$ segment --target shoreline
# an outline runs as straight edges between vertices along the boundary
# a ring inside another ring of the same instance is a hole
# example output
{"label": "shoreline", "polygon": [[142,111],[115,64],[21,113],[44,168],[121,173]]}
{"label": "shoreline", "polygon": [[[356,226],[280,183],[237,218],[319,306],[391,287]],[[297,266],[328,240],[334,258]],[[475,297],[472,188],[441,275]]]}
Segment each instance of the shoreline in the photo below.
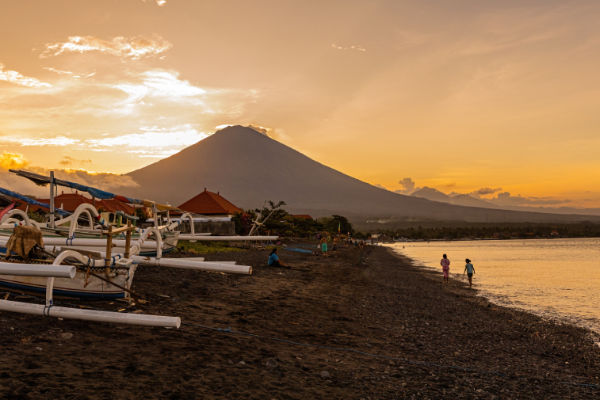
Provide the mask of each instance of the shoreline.
{"label": "shoreline", "polygon": [[[507,308],[532,314],[548,322],[560,324],[567,324],[576,327],[588,330],[590,336],[600,348],[600,325],[596,325],[588,323],[580,317],[566,313],[561,314],[559,311],[548,311],[526,303],[520,303],[524,306],[517,305],[502,298],[511,299],[501,292],[496,293],[486,290],[486,287],[479,284],[475,284],[472,289],[477,296],[484,298],[488,301],[497,306]],[[397,253],[394,246],[397,242],[383,244],[385,248],[389,248],[392,253],[399,256],[404,257],[415,267],[429,272],[440,273],[437,266],[427,265],[420,261],[401,253],[399,248]],[[458,278],[463,275],[459,273],[451,273],[450,278],[457,282],[461,282],[466,288],[467,282]],[[501,241],[512,240],[522,240],[520,239],[504,239]],[[530,240],[547,240],[545,239],[527,239]],[[571,238],[574,239],[585,239],[583,238]],[[498,239],[489,239],[493,241]]]}
{"label": "shoreline", "polygon": [[[292,265],[292,269],[265,267],[268,248],[209,254],[210,260],[234,260],[254,266],[254,276],[238,276],[173,269],[140,268],[134,281],[135,290],[148,300],[128,310],[183,317],[180,330],[124,326],[44,318],[0,312],[0,343],[5,361],[0,367],[0,397],[39,398],[135,399],[143,392],[145,398],[249,398],[348,398],[355,399],[430,398],[507,398],[594,398],[600,395],[600,352],[579,328],[546,322],[531,314],[494,305],[453,281],[446,289],[433,273],[411,264],[409,259],[381,246],[354,247],[343,246],[325,256],[292,252],[280,247],[281,260]],[[96,308],[115,308],[123,305],[104,302],[90,304]]]}
{"label": "shoreline", "polygon": [[422,239],[400,240],[380,242],[381,244],[386,245],[398,243],[406,243],[439,242],[450,242],[473,241],[500,241],[523,240],[527,241],[534,240],[549,240],[572,239],[600,239],[600,236],[558,236],[556,237],[526,237],[496,238],[472,238],[450,239]]}
{"label": "shoreline", "polygon": [[[561,315],[552,316],[546,315],[542,313],[538,313],[533,310],[504,303],[500,300],[495,300],[493,293],[486,293],[477,287],[467,289],[467,281],[455,278],[462,275],[457,273],[455,274],[450,274],[450,279],[462,286],[465,289],[472,291],[474,296],[484,299],[487,302],[494,304],[495,306],[529,314],[540,319],[546,323],[562,325],[569,325],[575,328],[583,329],[588,331],[590,339],[600,348],[600,329],[597,331],[592,328],[576,322],[575,318],[571,319],[567,316],[559,316]],[[399,256],[405,258],[416,268],[428,273],[437,274],[436,268],[425,265],[410,257],[394,252],[393,248],[387,246],[394,256]]]}

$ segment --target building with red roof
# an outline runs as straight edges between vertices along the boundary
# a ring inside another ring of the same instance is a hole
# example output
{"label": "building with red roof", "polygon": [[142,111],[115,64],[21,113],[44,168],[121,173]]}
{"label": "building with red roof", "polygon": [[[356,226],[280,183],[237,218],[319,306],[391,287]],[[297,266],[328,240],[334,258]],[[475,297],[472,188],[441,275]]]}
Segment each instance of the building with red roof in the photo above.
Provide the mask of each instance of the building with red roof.
{"label": "building with red roof", "polygon": [[309,215],[307,214],[291,214],[290,216],[293,218],[306,220],[310,220],[314,219]]}
{"label": "building with red roof", "polygon": [[195,214],[210,215],[233,215],[244,211],[230,202],[218,193],[210,192],[205,187],[204,191],[178,206],[179,209]]}
{"label": "building with red roof", "polygon": [[[80,205],[84,203],[92,204],[97,209],[102,212],[114,212],[121,211],[129,215],[134,215],[135,211],[134,207],[117,199],[97,200],[82,195],[77,192],[73,193],[65,193],[63,192],[54,198],[55,207],[60,208],[66,211],[72,212]],[[49,199],[38,199],[38,201],[49,204]]]}

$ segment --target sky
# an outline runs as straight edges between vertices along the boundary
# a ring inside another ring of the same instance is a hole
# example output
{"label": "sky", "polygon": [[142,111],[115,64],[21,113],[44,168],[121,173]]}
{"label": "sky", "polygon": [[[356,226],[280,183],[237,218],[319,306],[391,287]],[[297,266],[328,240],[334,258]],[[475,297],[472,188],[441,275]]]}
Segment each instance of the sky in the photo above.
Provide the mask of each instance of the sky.
{"label": "sky", "polygon": [[[170,0],[0,0],[0,168],[59,169],[86,179],[86,171],[118,185],[131,184],[112,175],[126,173],[173,154],[231,123],[264,127],[270,136],[314,159],[351,176],[402,194],[426,185],[447,193],[468,193],[481,198],[557,206],[600,207],[600,23],[600,2],[595,1],[357,0],[290,1]],[[0,173],[0,184],[10,184],[6,177]]]}

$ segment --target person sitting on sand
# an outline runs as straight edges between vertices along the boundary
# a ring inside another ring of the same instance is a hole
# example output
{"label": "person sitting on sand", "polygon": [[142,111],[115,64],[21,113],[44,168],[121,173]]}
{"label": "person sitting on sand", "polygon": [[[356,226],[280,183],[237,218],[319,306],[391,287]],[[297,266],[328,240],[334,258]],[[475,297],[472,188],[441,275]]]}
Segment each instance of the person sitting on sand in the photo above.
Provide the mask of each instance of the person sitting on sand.
{"label": "person sitting on sand", "polygon": [[471,260],[467,258],[465,261],[466,262],[465,269],[463,273],[463,275],[466,271],[468,278],[469,282],[469,286],[471,289],[472,285],[472,279],[473,275],[475,272],[474,266],[472,265]]}
{"label": "person sitting on sand", "polygon": [[282,264],[277,254],[277,248],[274,248],[271,252],[268,259],[268,266],[280,267],[284,267],[289,268],[289,266]]}
{"label": "person sitting on sand", "polygon": [[443,282],[448,284],[449,280],[449,272],[450,260],[448,259],[446,254],[443,254],[443,258],[441,260],[440,265],[442,266],[443,272]]}

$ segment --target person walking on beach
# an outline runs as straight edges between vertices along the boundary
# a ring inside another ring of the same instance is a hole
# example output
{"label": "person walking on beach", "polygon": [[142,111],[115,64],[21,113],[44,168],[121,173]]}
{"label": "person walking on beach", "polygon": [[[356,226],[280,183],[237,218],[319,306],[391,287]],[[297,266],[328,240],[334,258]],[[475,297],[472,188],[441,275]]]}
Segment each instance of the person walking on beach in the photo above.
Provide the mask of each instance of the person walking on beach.
{"label": "person walking on beach", "polygon": [[449,281],[449,272],[450,260],[448,259],[446,254],[443,254],[443,258],[441,260],[440,265],[442,266],[443,274],[443,279],[444,283],[448,283]]}
{"label": "person walking on beach", "polygon": [[472,264],[470,259],[467,258],[465,261],[466,262],[465,269],[463,273],[463,275],[466,271],[468,278],[469,282],[469,286],[471,289],[472,285],[472,278],[475,271],[473,264]]}
{"label": "person walking on beach", "polygon": [[328,242],[326,237],[325,239],[324,235],[320,243],[322,253],[324,254],[327,253],[328,249]]}

